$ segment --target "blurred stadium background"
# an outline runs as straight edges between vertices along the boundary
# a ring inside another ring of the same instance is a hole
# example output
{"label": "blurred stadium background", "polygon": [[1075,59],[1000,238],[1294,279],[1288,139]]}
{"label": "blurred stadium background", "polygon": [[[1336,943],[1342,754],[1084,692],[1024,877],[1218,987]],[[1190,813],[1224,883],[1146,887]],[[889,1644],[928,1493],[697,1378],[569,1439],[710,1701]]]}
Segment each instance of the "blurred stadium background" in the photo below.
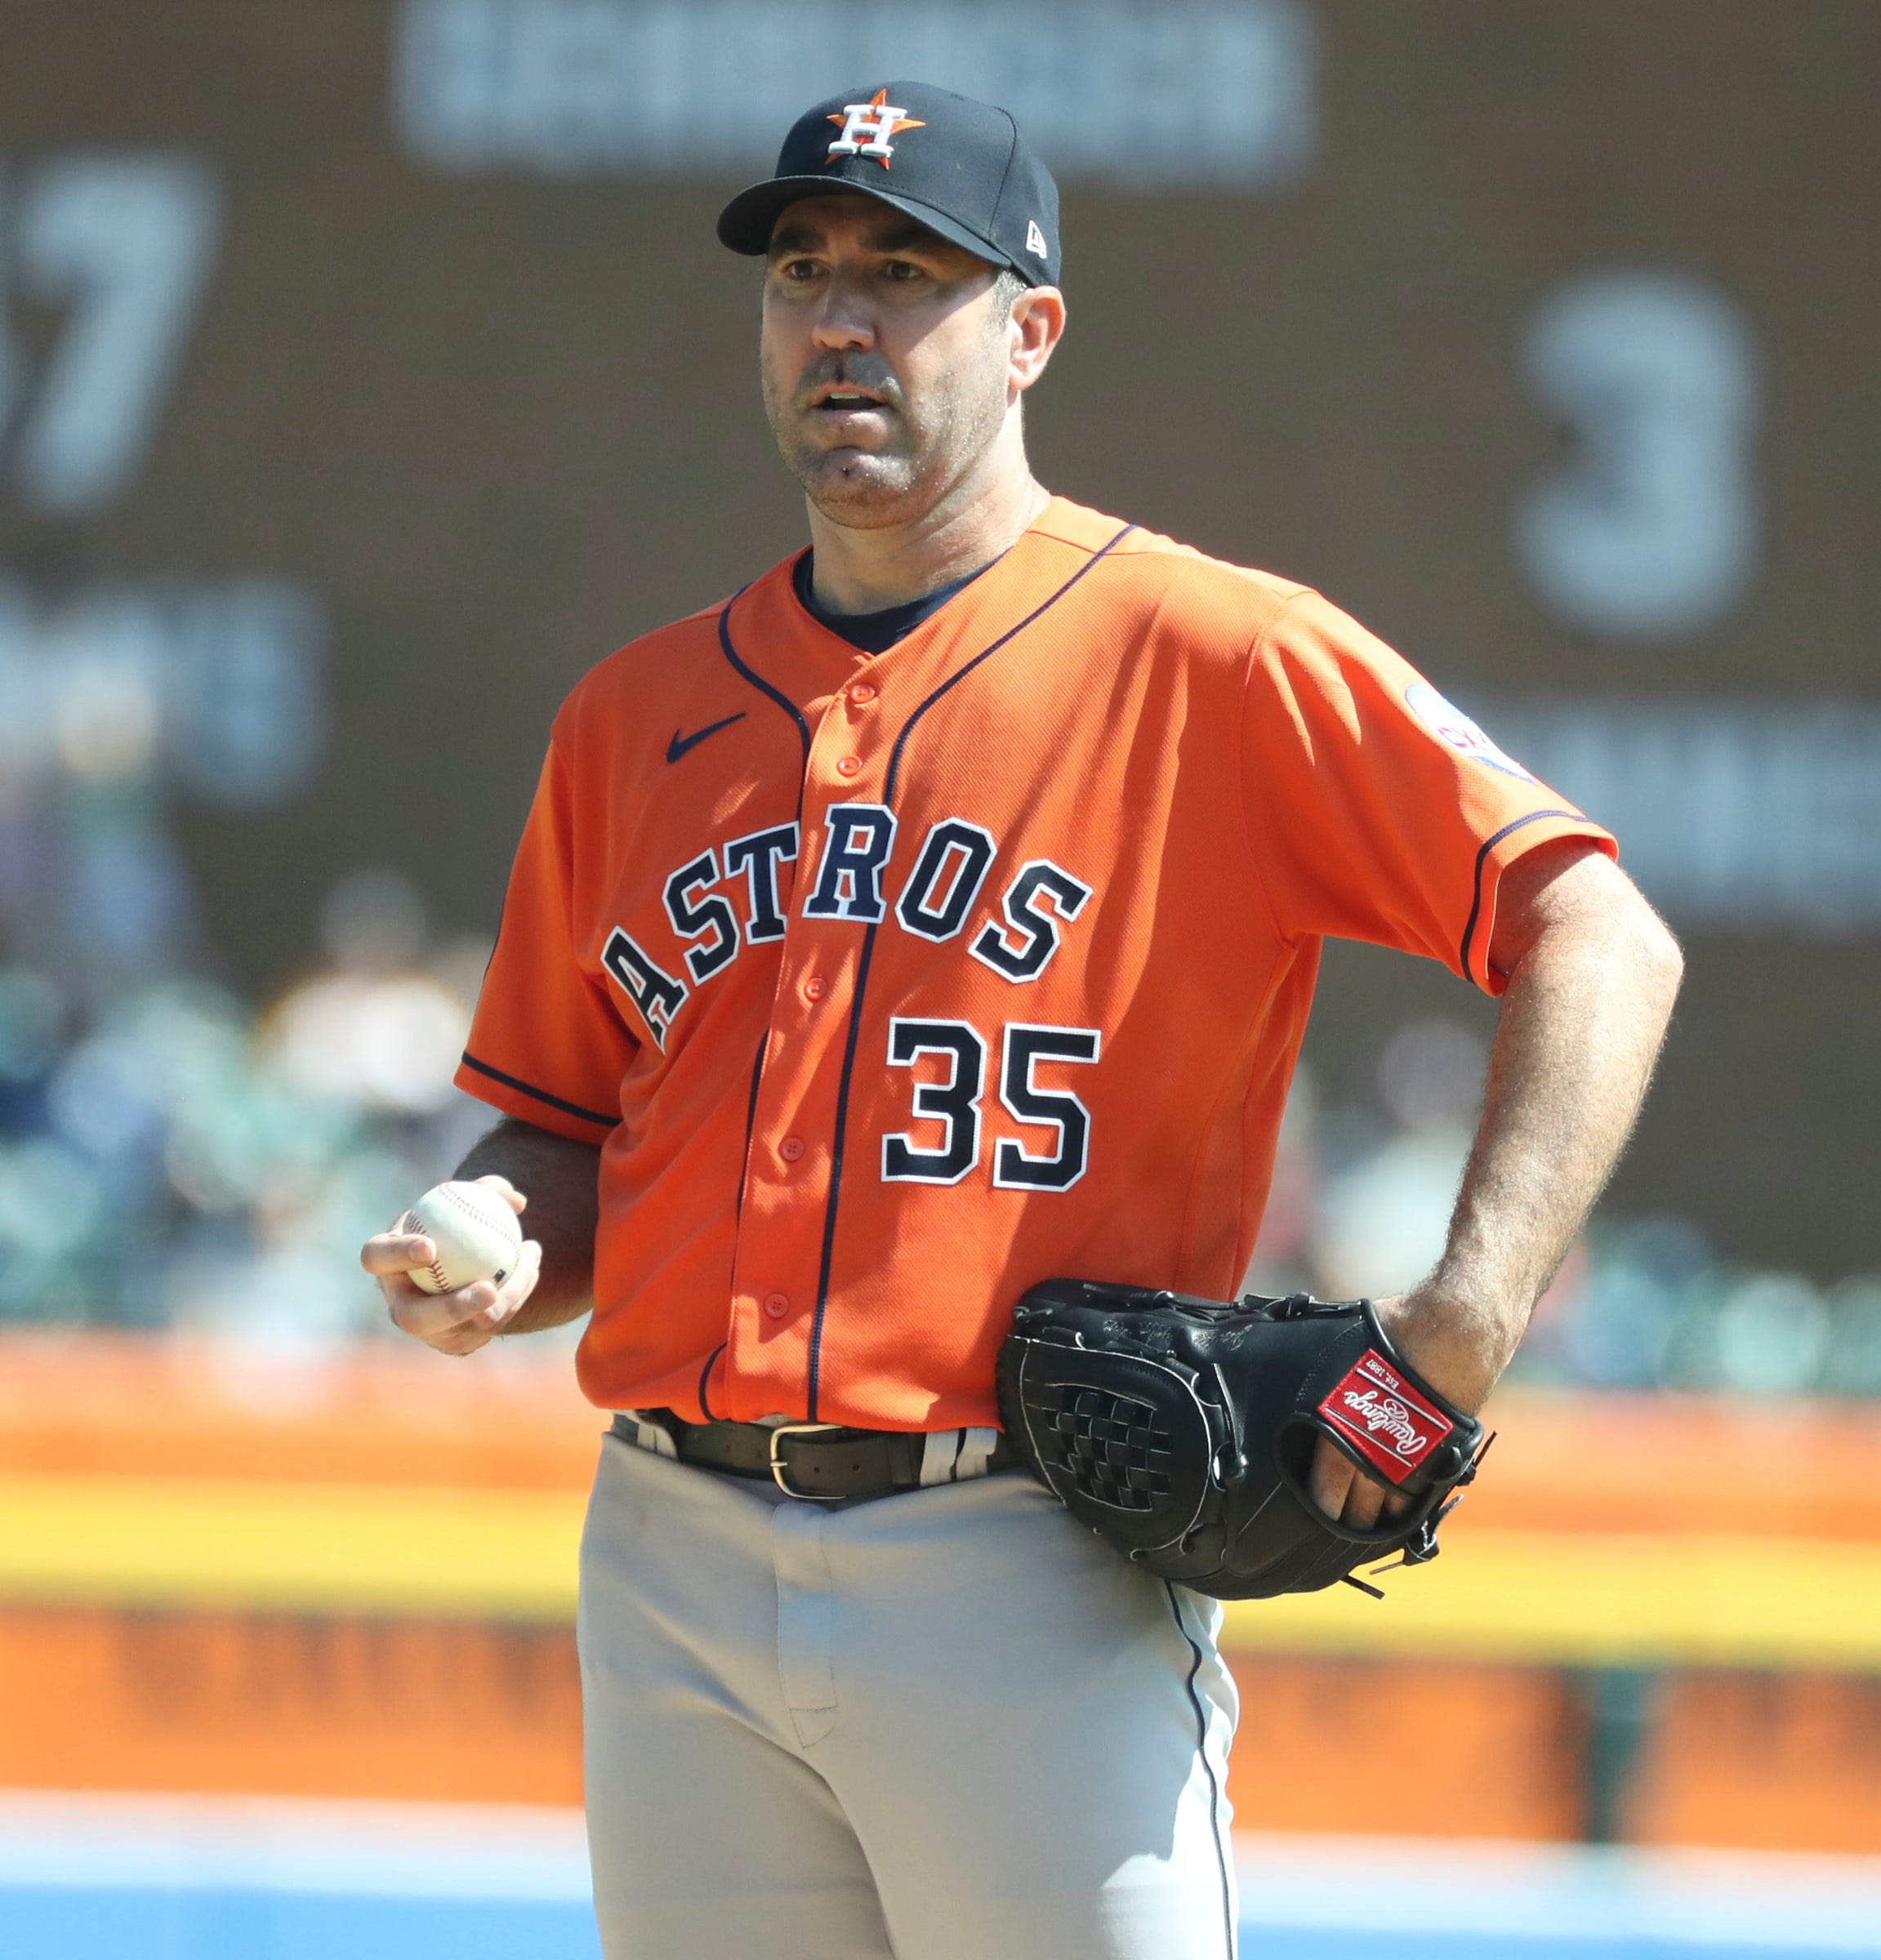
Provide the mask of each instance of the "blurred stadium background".
{"label": "blurred stadium background", "polygon": [[[1045,481],[1224,555],[1314,582],[1401,647],[1523,760],[1619,831],[1625,859],[1687,942],[1687,994],[1639,1140],[1495,1405],[1503,1440],[1440,1565],[1371,1601],[1317,1597],[1232,1615],[1246,1713],[1234,1776],[1250,1954],[1343,1957],[1397,1927],[1469,1955],[1881,1953],[1881,1224],[1872,1134],[1881,1092],[1881,559],[1877,559],[1881,14],[1868,0],[1430,0],[1414,9],[1361,0],[5,0],[0,60],[0,1952],[9,1958],[588,1955],[571,1606],[573,1542],[599,1419],[576,1399],[559,1335],[451,1364],[394,1342],[354,1262],[359,1241],[449,1167],[485,1116],[448,1086],[550,715],[579,672],[634,632],[711,601],[800,541],[800,517],[757,409],[752,270],[712,243],[711,219],[805,101],[858,79],[914,73],[1011,105],[1062,177],[1072,332],[1032,416]],[[1332,950],[1255,1280],[1342,1294],[1402,1284],[1433,1254],[1473,1116],[1494,1010],[1440,972],[1348,947]]]}

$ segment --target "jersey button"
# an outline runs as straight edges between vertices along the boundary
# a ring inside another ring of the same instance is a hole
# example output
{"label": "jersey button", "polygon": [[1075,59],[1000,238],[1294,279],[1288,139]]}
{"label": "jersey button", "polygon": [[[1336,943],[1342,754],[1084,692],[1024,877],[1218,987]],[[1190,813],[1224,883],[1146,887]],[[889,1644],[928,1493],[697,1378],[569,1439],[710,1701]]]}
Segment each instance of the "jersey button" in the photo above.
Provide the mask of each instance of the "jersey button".
{"label": "jersey button", "polygon": [[862,765],[858,759],[854,756],[845,756],[839,760],[836,766],[838,773],[846,777],[853,777],[859,773]]}
{"label": "jersey button", "polygon": [[801,1138],[793,1135],[784,1138],[779,1145],[779,1153],[787,1161],[796,1162],[805,1155],[805,1145]]}
{"label": "jersey button", "polygon": [[827,982],[819,976],[813,976],[805,980],[802,989],[805,997],[813,1002],[820,1000],[825,995],[827,990]]}
{"label": "jersey button", "polygon": [[849,700],[854,706],[866,706],[877,698],[878,690],[874,684],[864,681],[854,685],[849,691]]}
{"label": "jersey button", "polygon": [[780,1293],[774,1293],[766,1298],[764,1303],[764,1312],[772,1319],[782,1319],[790,1311],[788,1297]]}

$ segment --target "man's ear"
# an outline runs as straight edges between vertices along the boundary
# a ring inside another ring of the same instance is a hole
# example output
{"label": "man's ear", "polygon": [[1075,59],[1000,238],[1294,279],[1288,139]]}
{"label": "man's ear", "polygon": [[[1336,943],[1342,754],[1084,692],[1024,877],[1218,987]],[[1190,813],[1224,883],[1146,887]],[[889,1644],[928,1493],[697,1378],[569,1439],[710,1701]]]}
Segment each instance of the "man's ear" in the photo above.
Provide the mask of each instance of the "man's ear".
{"label": "man's ear", "polygon": [[1011,320],[1014,330],[1010,361],[1012,382],[1021,391],[1029,388],[1041,376],[1065,330],[1067,311],[1062,292],[1053,286],[1027,287],[1013,302]]}

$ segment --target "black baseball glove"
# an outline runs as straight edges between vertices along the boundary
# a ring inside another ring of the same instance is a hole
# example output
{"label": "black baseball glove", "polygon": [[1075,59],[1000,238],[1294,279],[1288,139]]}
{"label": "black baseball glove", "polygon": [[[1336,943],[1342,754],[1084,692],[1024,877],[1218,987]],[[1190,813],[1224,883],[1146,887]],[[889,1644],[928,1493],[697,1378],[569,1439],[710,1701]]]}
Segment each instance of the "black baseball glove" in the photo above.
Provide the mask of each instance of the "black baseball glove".
{"label": "black baseball glove", "polygon": [[[1382,1597],[1353,1570],[1396,1552],[1407,1564],[1435,1557],[1437,1526],[1473,1475],[1486,1443],[1482,1426],[1430,1388],[1396,1355],[1371,1303],[1247,1297],[1232,1305],[1143,1288],[1055,1279],[1026,1293],[998,1360],[1001,1421],[1032,1473],[1081,1521],[1149,1572],[1222,1599],[1249,1598],[1320,1589],[1341,1580]],[[1323,1436],[1404,1502],[1363,1530],[1330,1520],[1309,1498],[1306,1481],[1317,1442]]]}

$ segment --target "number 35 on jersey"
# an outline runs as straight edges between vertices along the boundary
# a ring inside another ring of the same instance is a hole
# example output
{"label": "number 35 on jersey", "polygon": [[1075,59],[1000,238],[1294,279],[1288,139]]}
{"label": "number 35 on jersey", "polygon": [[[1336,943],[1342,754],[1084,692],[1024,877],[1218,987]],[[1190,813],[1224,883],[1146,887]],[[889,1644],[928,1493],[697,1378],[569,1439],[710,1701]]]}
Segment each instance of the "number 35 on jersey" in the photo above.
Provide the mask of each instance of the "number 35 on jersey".
{"label": "number 35 on jersey", "polygon": [[[1003,1133],[992,1138],[992,1182],[996,1188],[1046,1192],[1068,1190],[1085,1174],[1090,1156],[1090,1111],[1075,1092],[1039,1079],[1041,1064],[1094,1064],[1102,1049],[1099,1030],[1014,1020],[984,1031],[964,1020],[892,1017],[885,1059],[912,1076],[912,1127],[880,1138],[880,1175],[884,1182],[957,1185],[984,1159],[989,1071],[995,1071]],[[912,857],[910,871],[891,907],[885,889],[897,847],[896,816],[879,804],[833,804],[825,813],[825,849],[798,909],[805,920],[854,921],[870,933],[885,926],[939,944],[958,938],[976,920],[964,951],[1015,986],[1037,979],[1059,949],[1062,923],[1075,920],[1092,895],[1091,886],[1049,858],[1030,859],[1019,867],[990,909],[979,904],[998,854],[997,840],[983,826],[955,817],[934,823]],[[601,962],[662,1050],[689,997],[734,961],[745,945],[784,938],[787,929],[782,866],[798,858],[798,827],[789,823],[708,848],[674,870],[662,884],[666,919],[684,949],[669,971],[622,927],[608,933]]]}

